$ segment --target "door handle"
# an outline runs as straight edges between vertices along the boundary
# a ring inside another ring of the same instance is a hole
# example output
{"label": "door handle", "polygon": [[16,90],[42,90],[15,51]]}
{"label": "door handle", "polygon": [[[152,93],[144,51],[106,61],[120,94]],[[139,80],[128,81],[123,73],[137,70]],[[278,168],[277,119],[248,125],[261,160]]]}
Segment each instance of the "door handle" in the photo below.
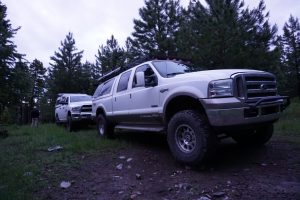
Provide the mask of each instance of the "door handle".
{"label": "door handle", "polygon": [[166,88],[165,89],[161,89],[160,92],[163,93],[168,91],[170,89]]}
{"label": "door handle", "polygon": [[132,96],[130,93],[130,100]]}

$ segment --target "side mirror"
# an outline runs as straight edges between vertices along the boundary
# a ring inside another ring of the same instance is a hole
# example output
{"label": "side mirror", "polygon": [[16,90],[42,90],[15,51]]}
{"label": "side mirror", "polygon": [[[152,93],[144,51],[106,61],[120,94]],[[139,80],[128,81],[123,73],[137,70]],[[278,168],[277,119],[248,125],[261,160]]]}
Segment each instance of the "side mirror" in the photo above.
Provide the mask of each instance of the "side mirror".
{"label": "side mirror", "polygon": [[136,83],[135,87],[144,87],[145,85],[145,77],[144,72],[137,72],[136,75]]}

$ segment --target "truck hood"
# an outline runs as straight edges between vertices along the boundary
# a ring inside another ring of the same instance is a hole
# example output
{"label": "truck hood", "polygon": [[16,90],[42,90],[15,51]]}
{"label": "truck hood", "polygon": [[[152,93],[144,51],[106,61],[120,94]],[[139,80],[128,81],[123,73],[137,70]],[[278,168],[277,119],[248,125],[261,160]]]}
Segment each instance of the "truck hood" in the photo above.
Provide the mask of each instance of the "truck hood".
{"label": "truck hood", "polygon": [[86,105],[92,105],[92,101],[81,101],[79,102],[74,102],[70,103],[70,106],[73,107],[81,106]]}
{"label": "truck hood", "polygon": [[232,75],[239,73],[267,73],[265,72],[256,70],[244,69],[225,69],[223,70],[209,70],[194,72],[182,74],[177,75],[173,77],[170,78],[174,79],[178,79],[193,80],[199,80],[199,77],[201,80],[205,80],[209,81],[214,80],[231,78]]}

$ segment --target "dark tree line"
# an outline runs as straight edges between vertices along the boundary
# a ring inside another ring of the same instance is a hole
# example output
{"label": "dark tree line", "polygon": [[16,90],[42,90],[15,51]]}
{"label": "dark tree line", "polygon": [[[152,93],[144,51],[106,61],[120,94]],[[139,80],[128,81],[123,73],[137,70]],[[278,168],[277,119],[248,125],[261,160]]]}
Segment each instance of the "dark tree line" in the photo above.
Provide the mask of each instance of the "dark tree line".
{"label": "dark tree line", "polygon": [[12,39],[20,27],[13,28],[6,16],[6,6],[0,1],[0,113],[1,121],[11,121],[16,118],[16,110],[21,109],[24,104],[31,109],[35,104],[41,108],[44,119],[50,120],[53,116],[53,107],[58,93],[70,92],[93,94],[98,78],[116,68],[129,63],[136,59],[143,57],[159,58],[163,57],[178,58],[191,62],[199,70],[225,68],[247,68],[265,70],[276,74],[281,93],[286,93],[292,96],[300,96],[300,26],[298,18],[291,15],[283,28],[283,35],[278,35],[277,25],[272,25],[269,21],[269,15],[263,0],[253,9],[248,8],[242,0],[206,0],[206,5],[196,1],[191,2],[187,8],[183,8],[180,4],[180,0],[145,0],[145,5],[139,9],[139,18],[134,20],[134,32],[127,38],[124,48],[120,46],[116,38],[112,35],[104,45],[100,45],[95,57],[94,63],[82,62],[83,50],[78,50],[72,32],[68,33],[58,49],[50,59],[50,66],[44,67],[42,62],[36,59],[29,63],[23,54],[18,53]]}

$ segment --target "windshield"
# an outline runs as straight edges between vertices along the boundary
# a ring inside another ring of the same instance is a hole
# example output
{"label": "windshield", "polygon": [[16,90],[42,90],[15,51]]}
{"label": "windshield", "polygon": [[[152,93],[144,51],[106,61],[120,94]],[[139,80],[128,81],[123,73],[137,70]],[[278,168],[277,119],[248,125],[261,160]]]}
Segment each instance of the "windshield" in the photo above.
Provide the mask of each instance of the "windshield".
{"label": "windshield", "polygon": [[165,77],[170,77],[174,76],[178,74],[181,74],[186,73],[191,71],[189,67],[183,64],[177,62],[171,61],[153,61],[152,63],[156,69],[160,74],[161,76],[167,78]]}
{"label": "windshield", "polygon": [[92,101],[91,96],[70,96],[70,102],[76,102],[87,101],[91,101],[91,99]]}

